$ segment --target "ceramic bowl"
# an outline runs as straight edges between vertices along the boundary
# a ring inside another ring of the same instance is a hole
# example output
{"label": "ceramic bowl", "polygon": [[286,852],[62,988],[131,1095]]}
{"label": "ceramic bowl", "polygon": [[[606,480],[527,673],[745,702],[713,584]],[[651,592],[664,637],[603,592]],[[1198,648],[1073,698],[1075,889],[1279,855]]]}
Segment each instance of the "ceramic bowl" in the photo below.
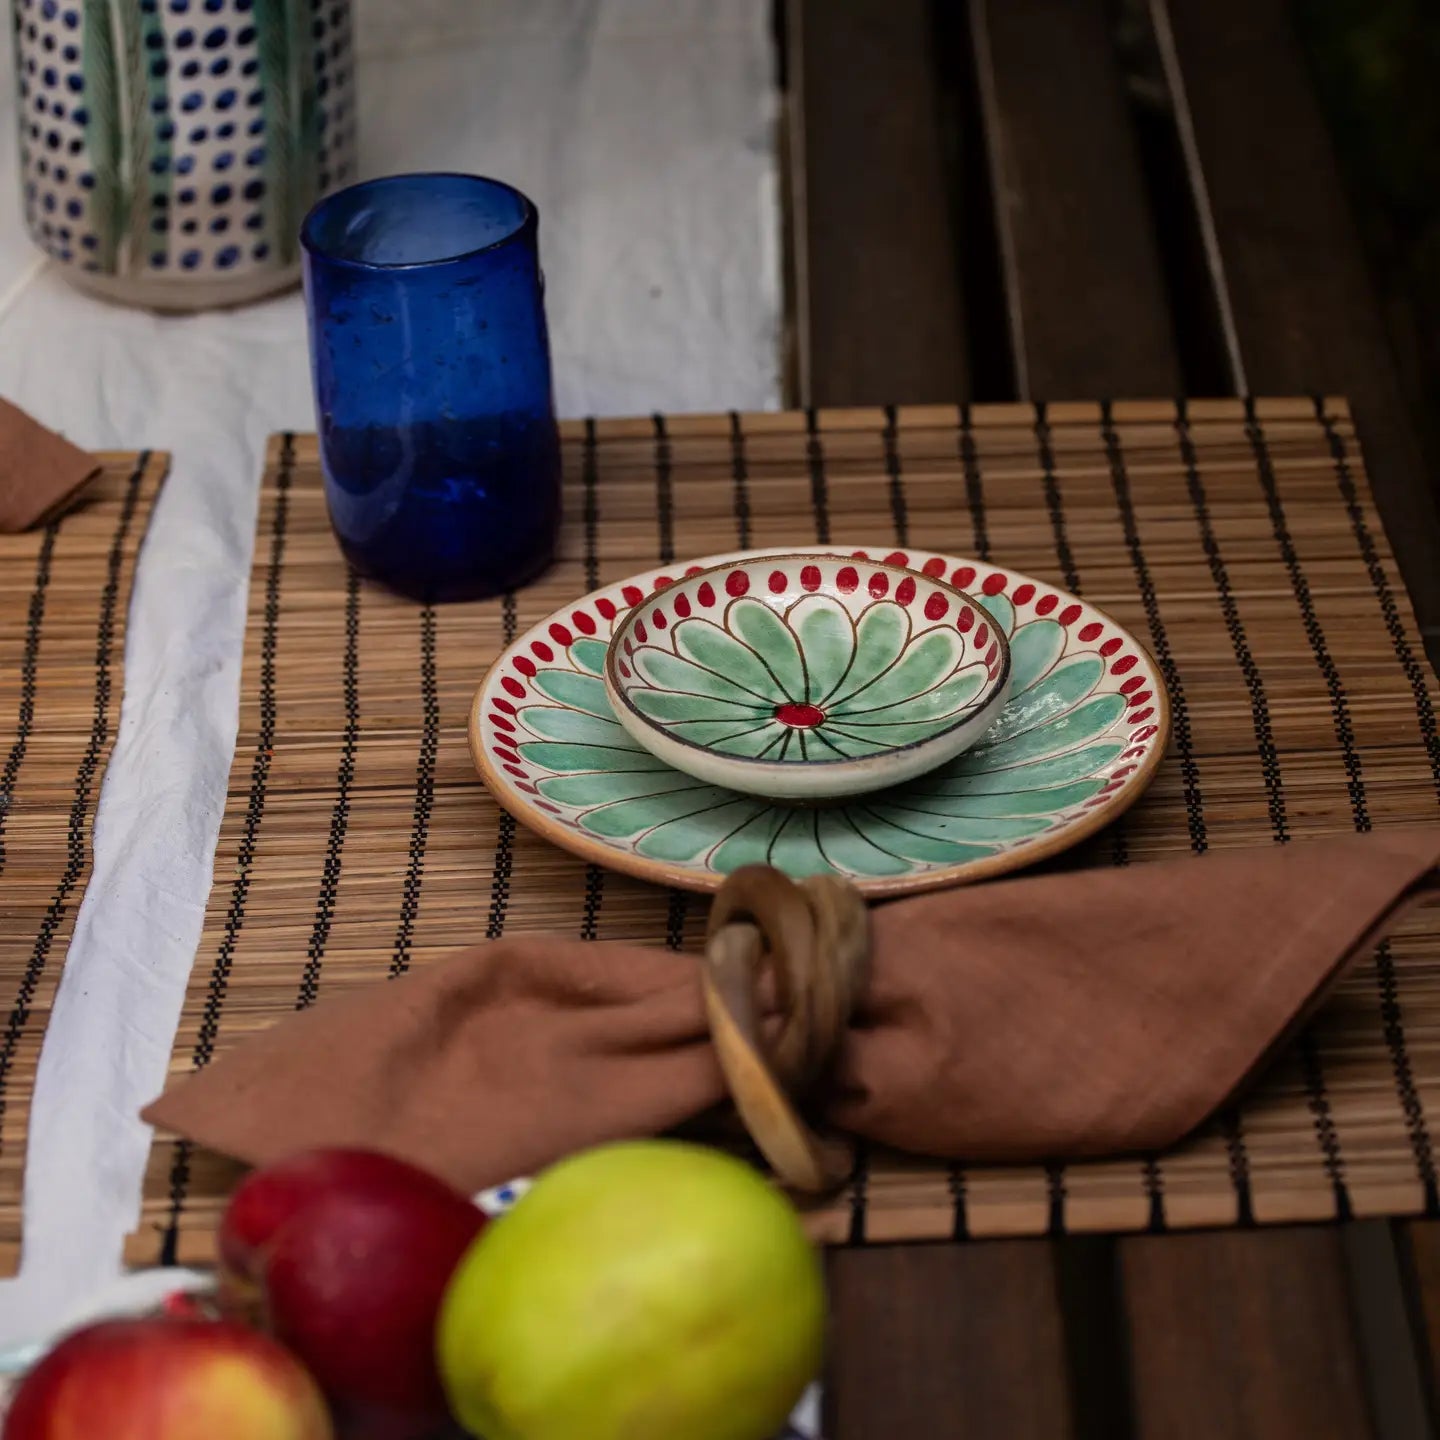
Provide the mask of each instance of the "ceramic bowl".
{"label": "ceramic bowl", "polygon": [[714,786],[794,802],[820,802],[888,787],[923,774],[960,754],[983,737],[1008,698],[1011,670],[1008,642],[978,601],[949,584],[887,564],[817,552],[734,560],[684,577],[633,609],[615,630],[605,664],[605,685],[617,718],[632,738],[661,760]]}

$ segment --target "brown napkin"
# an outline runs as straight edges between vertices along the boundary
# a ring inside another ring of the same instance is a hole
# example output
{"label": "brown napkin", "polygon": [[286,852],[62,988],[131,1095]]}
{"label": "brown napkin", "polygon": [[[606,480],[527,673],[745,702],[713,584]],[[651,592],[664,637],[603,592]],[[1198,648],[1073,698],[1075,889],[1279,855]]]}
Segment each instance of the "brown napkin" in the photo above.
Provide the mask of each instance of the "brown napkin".
{"label": "brown napkin", "polygon": [[[1401,831],[1136,867],[1022,878],[897,902],[872,911],[872,973],[819,1109],[828,1123],[892,1147],[980,1162],[1071,1157],[1163,1148],[1183,1137],[1233,1094],[1335,978],[1435,877],[1440,831]],[[695,959],[647,948],[539,936],[497,940],[287,1019],[176,1085],[144,1112],[150,1122],[255,1164],[313,1144],[365,1144],[408,1157],[471,1191],[528,1172],[588,1143],[665,1131],[721,1100],[726,1092],[709,1040]]]}
{"label": "brown napkin", "polygon": [[14,405],[0,399],[0,532],[22,531],[53,514],[101,469],[94,457],[43,426]]}

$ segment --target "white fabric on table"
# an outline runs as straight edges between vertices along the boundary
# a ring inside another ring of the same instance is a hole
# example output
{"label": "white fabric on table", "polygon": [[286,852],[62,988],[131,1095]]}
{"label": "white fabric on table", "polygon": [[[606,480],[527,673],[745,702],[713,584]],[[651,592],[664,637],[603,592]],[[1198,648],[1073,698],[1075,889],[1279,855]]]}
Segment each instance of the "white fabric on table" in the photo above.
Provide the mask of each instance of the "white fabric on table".
{"label": "white fabric on table", "polygon": [[[18,204],[13,77],[0,68],[0,393],[87,447],[169,449],[174,460],[142,553],[130,614],[123,712],[95,823],[95,865],[75,929],[39,1069],[30,1129],[22,1276],[0,1286],[0,1345],[36,1335],[118,1271],[123,1237],[135,1224],[149,1133],[135,1114],[161,1087],[202,922],[236,731],[242,635],[261,459],[269,432],[313,427],[301,300],[294,294],[240,311],[170,319],[111,306],[75,292],[23,237]],[[779,397],[779,278],[773,80],[765,0],[383,0],[357,0],[362,169],[369,173],[452,167],[514,182],[538,203],[559,408],[564,415],[775,407]]]}

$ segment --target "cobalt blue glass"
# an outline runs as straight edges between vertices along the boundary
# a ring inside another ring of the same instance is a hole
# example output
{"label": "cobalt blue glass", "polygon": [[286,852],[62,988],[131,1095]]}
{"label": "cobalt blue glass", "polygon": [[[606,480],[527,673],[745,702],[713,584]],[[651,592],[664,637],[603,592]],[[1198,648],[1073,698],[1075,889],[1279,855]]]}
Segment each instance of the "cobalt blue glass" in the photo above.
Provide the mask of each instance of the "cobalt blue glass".
{"label": "cobalt blue glass", "polygon": [[477,598],[520,586],[543,570],[553,556],[560,516],[560,464],[537,244],[538,214],[528,198],[501,182],[459,174],[416,174],[379,179],[338,191],[315,205],[302,225],[304,275],[325,487],[331,521],[343,552],[360,572],[416,600],[441,601]]}

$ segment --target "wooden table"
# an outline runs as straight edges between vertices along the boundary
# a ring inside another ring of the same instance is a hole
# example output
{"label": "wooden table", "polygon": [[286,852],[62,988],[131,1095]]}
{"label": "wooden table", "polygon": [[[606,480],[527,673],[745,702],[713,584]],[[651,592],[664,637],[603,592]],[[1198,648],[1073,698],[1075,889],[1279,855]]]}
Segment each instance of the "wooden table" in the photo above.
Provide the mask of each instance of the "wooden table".
{"label": "wooden table", "polygon": [[[1152,0],[1128,5],[1121,25],[1109,0],[790,0],[779,8],[791,244],[793,398],[802,405],[1310,392],[1349,395],[1366,451],[1371,480],[1434,664],[1440,649],[1440,521],[1321,117],[1281,0]],[[830,1264],[836,1322],[826,1433],[833,1440],[967,1437],[1397,1437],[1435,1434],[1440,1407],[1440,1224],[1425,1222],[838,1250]]]}

